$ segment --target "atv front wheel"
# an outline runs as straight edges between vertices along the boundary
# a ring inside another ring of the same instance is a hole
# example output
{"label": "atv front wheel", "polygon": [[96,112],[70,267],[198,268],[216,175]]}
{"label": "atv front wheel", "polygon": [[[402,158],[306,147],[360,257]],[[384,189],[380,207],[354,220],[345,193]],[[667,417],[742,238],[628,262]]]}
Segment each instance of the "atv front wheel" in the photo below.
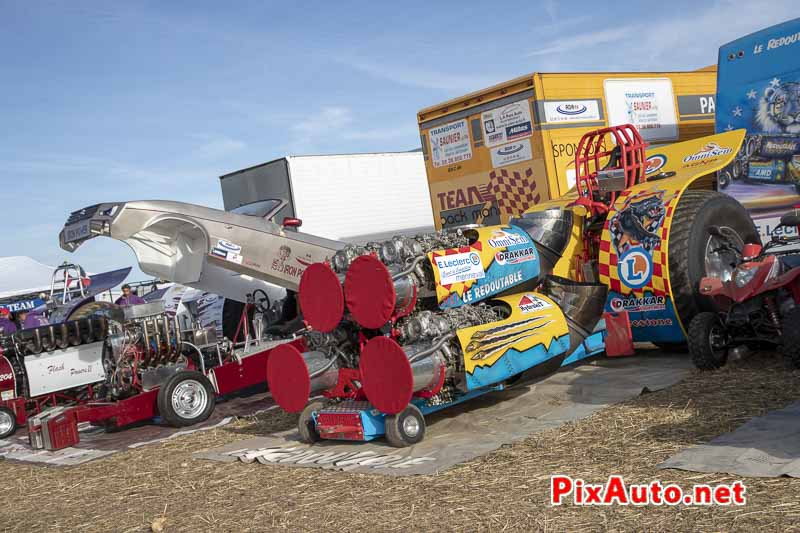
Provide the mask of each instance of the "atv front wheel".
{"label": "atv front wheel", "polygon": [[724,281],[730,280],[738,258],[731,252],[720,250],[720,240],[708,232],[710,226],[718,226],[723,233],[740,246],[749,243],[760,243],[758,230],[744,207],[733,198],[725,194],[706,190],[691,190],[684,193],[679,199],[668,236],[668,260],[672,297],[676,312],[684,327],[690,324],[695,315],[703,311],[715,311],[712,299],[700,295],[698,289],[700,280],[706,276],[718,277]]}
{"label": "atv front wheel", "polygon": [[787,363],[793,368],[800,368],[800,307],[795,307],[785,315],[782,320],[783,340],[782,353]]}
{"label": "atv front wheel", "polygon": [[700,370],[715,370],[725,365],[728,355],[728,335],[724,325],[716,313],[708,312],[702,312],[694,317],[690,324],[687,337],[689,349],[694,365]]}

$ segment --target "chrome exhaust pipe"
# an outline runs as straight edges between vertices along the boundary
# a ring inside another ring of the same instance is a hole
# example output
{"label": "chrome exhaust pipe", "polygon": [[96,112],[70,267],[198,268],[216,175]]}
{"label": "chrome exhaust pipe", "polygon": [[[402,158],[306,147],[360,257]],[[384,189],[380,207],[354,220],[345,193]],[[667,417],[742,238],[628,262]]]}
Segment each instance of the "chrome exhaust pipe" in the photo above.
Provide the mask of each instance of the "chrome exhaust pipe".
{"label": "chrome exhaust pipe", "polygon": [[573,211],[557,208],[545,209],[547,210],[525,213],[521,217],[511,219],[509,223],[525,230],[534,242],[540,257],[541,269],[541,276],[550,275],[555,265],[562,256],[571,236],[573,225]]}
{"label": "chrome exhaust pipe", "polygon": [[542,292],[558,304],[566,318],[570,336],[570,346],[567,354],[573,353],[593,331],[602,316],[607,296],[608,288],[603,284],[577,282],[561,277],[551,275],[546,277],[542,286]]}

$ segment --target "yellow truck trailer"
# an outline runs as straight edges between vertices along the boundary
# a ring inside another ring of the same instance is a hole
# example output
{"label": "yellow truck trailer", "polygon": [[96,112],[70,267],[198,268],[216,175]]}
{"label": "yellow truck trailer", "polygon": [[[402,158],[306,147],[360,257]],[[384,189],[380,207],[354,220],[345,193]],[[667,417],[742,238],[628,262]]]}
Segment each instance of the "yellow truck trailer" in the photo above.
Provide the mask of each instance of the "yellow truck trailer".
{"label": "yellow truck trailer", "polygon": [[436,228],[478,223],[499,224],[541,202],[563,195],[575,185],[574,153],[578,141],[585,132],[605,126],[633,123],[651,146],[687,140],[714,133],[716,68],[708,67],[697,71],[648,73],[534,73],[421,110],[418,119]]}

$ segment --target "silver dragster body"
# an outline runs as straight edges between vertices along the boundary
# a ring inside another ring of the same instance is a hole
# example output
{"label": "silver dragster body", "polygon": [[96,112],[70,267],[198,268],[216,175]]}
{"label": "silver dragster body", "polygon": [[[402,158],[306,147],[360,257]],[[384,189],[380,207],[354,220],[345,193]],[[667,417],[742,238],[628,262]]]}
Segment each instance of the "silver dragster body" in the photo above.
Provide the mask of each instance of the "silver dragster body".
{"label": "silver dragster body", "polygon": [[142,271],[149,275],[216,294],[242,302],[258,288],[267,292],[272,300],[282,298],[286,289],[296,291],[302,274],[308,265],[327,260],[345,244],[302,233],[271,220],[286,202],[279,200],[267,200],[246,205],[230,212],[181,202],[150,200],[98,204],[73,212],[59,235],[60,246],[71,253],[86,241],[98,236],[106,236],[124,242],[134,251]]}

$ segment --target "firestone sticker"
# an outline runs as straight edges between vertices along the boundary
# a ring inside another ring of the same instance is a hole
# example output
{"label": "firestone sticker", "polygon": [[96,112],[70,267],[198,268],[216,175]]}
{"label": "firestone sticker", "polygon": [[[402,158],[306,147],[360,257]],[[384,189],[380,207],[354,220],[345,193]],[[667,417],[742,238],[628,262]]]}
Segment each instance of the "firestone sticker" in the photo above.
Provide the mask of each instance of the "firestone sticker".
{"label": "firestone sticker", "polygon": [[479,253],[473,252],[466,253],[452,254],[435,258],[435,263],[440,275],[440,284],[445,285],[472,280],[482,279],[486,276]]}
{"label": "firestone sticker", "polygon": [[429,136],[433,166],[438,167],[450,165],[459,162],[471,159],[472,157],[471,145],[467,121],[462,119],[458,121],[452,122],[429,130]]}
{"label": "firestone sticker", "polygon": [[502,107],[481,113],[481,121],[484,133],[484,143],[488,148],[527,137],[532,136],[532,124],[529,104],[527,100],[521,100]]}

